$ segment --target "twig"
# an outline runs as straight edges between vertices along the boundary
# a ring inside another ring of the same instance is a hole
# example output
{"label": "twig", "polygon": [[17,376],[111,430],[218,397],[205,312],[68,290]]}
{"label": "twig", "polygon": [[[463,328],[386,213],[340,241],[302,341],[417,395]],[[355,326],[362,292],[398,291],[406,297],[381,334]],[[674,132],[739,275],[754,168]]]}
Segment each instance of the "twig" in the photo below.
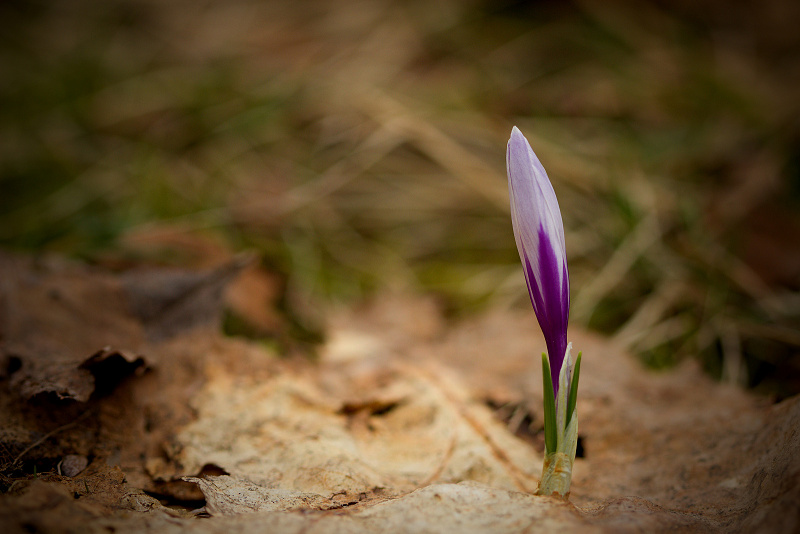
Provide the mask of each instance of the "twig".
{"label": "twig", "polygon": [[631,233],[627,236],[595,278],[579,292],[572,306],[573,316],[581,318],[588,322],[602,298],[609,292],[622,280],[638,258],[654,243],[661,238],[662,233],[655,215],[649,215],[643,219]]}
{"label": "twig", "polygon": [[9,469],[18,463],[24,455],[34,448],[38,446],[54,435],[62,431],[75,425],[88,416],[91,412],[91,410],[87,410],[74,420],[51,431],[35,442],[30,445],[25,449],[10,463],[3,467],[3,470]]}

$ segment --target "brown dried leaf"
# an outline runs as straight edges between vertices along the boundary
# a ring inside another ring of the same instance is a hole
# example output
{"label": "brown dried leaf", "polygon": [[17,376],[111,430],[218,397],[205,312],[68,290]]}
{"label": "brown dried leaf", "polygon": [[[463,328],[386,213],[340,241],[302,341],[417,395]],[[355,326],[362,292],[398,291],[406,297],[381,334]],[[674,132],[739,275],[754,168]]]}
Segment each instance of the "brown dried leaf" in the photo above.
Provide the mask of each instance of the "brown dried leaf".
{"label": "brown dried leaf", "polygon": [[[123,236],[120,244],[126,255],[145,259],[152,263],[178,263],[183,267],[208,270],[231,264],[236,257],[233,251],[222,240],[209,235],[181,227],[162,224],[154,224],[133,229]],[[248,328],[259,334],[281,334],[285,324],[276,309],[282,287],[278,277],[259,266],[255,262],[251,262],[227,285],[224,298],[226,306],[240,319],[246,322]],[[106,260],[114,263],[113,257]]]}
{"label": "brown dried leaf", "polygon": [[41,393],[52,393],[63,399],[88,400],[95,386],[95,378],[91,371],[94,365],[114,354],[136,367],[137,353],[141,348],[143,339],[141,326],[125,312],[125,298],[114,279],[104,272],[51,259],[41,262],[0,254],[0,348],[0,353],[16,362],[17,369],[11,377],[12,384],[26,399]]}
{"label": "brown dried leaf", "polygon": [[218,328],[223,288],[249,260],[242,258],[212,270],[203,272],[152,270],[129,272],[119,277],[105,271],[49,258],[41,263],[0,253],[0,354],[14,362],[11,383],[25,399],[47,392],[61,398],[86,402],[98,386],[108,392],[120,379],[146,365],[142,355],[152,343],[162,342],[196,328]]}
{"label": "brown dried leaf", "polygon": [[227,475],[201,478],[187,477],[183,480],[195,483],[200,487],[206,498],[206,511],[212,515],[228,516],[260,511],[321,510],[325,510],[338,507],[334,502],[319,495],[279,489],[272,489],[254,484],[246,480],[238,479]]}
{"label": "brown dried leaf", "polygon": [[320,382],[319,376],[340,374],[345,383],[336,386],[342,394],[374,387],[359,371],[338,366],[319,368],[320,373],[285,373],[270,380],[254,383],[216,373],[196,399],[197,420],[186,427],[177,437],[181,452],[176,460],[189,472],[199,471],[203,464],[211,462],[235,476],[266,488],[317,494],[327,498],[339,496],[355,500],[364,495],[398,495],[435,481],[478,480],[500,488],[533,491],[541,459],[539,455],[507,433],[482,404],[472,402],[457,383],[448,383],[447,376],[396,367],[387,377],[384,372],[376,396],[399,399],[386,412],[380,410],[363,414],[348,412],[344,398]]}

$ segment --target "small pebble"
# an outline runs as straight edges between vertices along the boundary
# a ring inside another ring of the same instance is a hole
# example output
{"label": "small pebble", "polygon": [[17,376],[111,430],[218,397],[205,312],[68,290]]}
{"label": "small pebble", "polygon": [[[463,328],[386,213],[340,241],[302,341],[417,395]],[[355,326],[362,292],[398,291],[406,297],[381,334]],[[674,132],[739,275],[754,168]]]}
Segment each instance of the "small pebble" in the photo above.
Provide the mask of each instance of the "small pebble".
{"label": "small pebble", "polygon": [[60,465],[61,475],[69,477],[74,477],[85,469],[88,464],[88,460],[86,456],[78,455],[67,455],[62,460]]}

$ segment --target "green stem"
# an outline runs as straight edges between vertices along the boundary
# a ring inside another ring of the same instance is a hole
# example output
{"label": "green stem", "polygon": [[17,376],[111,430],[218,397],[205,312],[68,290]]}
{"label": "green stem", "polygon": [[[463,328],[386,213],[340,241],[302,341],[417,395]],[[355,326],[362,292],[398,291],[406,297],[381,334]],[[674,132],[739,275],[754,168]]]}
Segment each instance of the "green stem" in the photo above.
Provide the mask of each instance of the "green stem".
{"label": "green stem", "polygon": [[555,398],[548,357],[545,353],[542,353],[543,378],[544,392],[544,424],[546,453],[549,454],[556,451],[557,443],[556,415]]}

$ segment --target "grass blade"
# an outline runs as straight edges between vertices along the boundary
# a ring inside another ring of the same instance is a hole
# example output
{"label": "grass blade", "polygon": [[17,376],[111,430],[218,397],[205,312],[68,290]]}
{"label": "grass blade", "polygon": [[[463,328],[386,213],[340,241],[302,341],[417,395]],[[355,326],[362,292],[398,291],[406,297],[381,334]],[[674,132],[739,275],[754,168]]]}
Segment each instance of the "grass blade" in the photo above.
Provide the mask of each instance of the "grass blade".
{"label": "grass blade", "polygon": [[570,420],[575,410],[576,405],[581,362],[582,356],[582,352],[579,351],[573,371],[567,405],[566,424],[569,425]]}
{"label": "grass blade", "polygon": [[542,353],[543,380],[544,390],[544,420],[545,440],[546,454],[556,452],[557,442],[556,419],[555,399],[548,357],[545,353]]}

